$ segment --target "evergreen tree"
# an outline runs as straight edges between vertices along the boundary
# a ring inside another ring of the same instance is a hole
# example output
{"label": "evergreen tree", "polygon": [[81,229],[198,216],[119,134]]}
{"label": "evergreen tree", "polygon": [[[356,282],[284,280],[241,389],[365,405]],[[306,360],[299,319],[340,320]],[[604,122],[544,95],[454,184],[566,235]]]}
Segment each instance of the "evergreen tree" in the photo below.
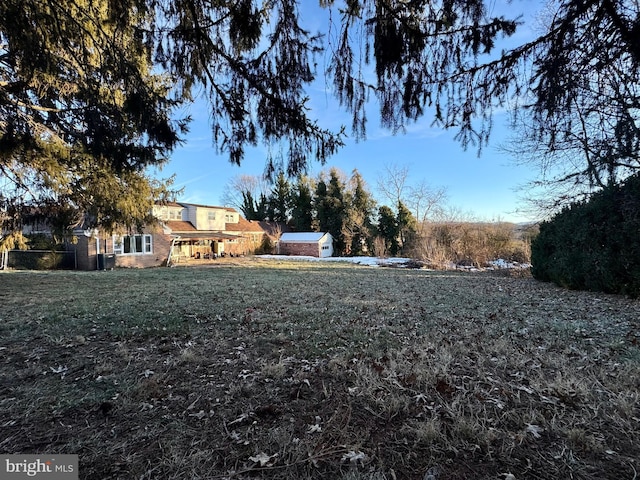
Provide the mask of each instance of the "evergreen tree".
{"label": "evergreen tree", "polygon": [[[434,125],[457,130],[455,137],[464,147],[473,146],[480,152],[489,141],[494,109],[511,103],[514,123],[523,120],[523,131],[518,132],[517,142],[525,147],[540,170],[540,183],[554,187],[580,186],[601,188],[611,179],[617,182],[640,168],[640,41],[640,2],[627,0],[559,0],[546,3],[548,22],[537,26],[539,35],[523,44],[513,43],[496,55],[500,37],[511,36],[523,25],[518,19],[492,16],[497,4],[484,0],[421,0],[409,1],[356,0],[347,2],[332,50],[330,71],[338,98],[353,114],[353,132],[364,137],[370,94],[377,96],[383,125],[396,132],[429,112],[434,112]],[[367,62],[374,64],[375,80],[360,66]],[[570,187],[568,191],[548,190],[556,197],[569,193],[569,201],[576,192]],[[513,12],[520,4],[514,1],[509,8]],[[516,148],[517,159],[522,158],[522,149]],[[366,31],[364,38],[356,33]]]}
{"label": "evergreen tree", "polygon": [[360,255],[371,252],[373,248],[373,226],[371,218],[375,207],[375,202],[370,194],[367,190],[363,179],[358,171],[354,170],[350,181],[352,188],[349,204],[347,211],[347,229],[351,232],[350,251],[351,255]]}
{"label": "evergreen tree", "polygon": [[313,204],[315,208],[317,228],[322,232],[329,232],[332,236],[334,240],[334,253],[337,255],[344,255],[347,245],[345,241],[344,228],[346,216],[346,208],[344,200],[344,184],[340,178],[337,169],[332,168],[329,173],[329,180],[328,185],[324,179],[324,174],[321,175],[318,181]]}
{"label": "evergreen tree", "polygon": [[257,220],[256,204],[252,194],[250,191],[242,191],[242,202],[240,206],[241,211],[243,216],[248,220]]}
{"label": "evergreen tree", "polygon": [[146,175],[144,169],[149,166],[161,165],[168,154],[178,143],[186,124],[183,120],[170,120],[181,99],[172,98],[170,78],[154,68],[152,49],[141,28],[155,19],[148,8],[133,8],[132,2],[62,0],[55,2],[32,0],[7,0],[0,3],[0,181],[0,209],[35,209],[52,219],[60,210],[75,209],[76,225],[99,225],[110,231],[117,227],[135,227],[149,221],[154,200],[168,199],[167,183],[161,184]]}
{"label": "evergreen tree", "polygon": [[280,172],[277,177],[275,183],[268,201],[269,217],[271,221],[282,223],[288,223],[290,216],[291,194],[291,187],[288,180],[283,172]]}
{"label": "evergreen tree", "polygon": [[321,232],[329,232],[330,224],[329,220],[330,212],[327,195],[327,186],[324,180],[321,177],[318,181],[313,201],[315,212],[315,221],[317,230]]}
{"label": "evergreen tree", "polygon": [[390,207],[383,205],[378,209],[378,218],[377,233],[384,239],[386,250],[392,255],[397,255],[399,250],[399,245],[398,240],[399,236],[398,225],[396,219],[396,215]]}
{"label": "evergreen tree", "polygon": [[404,254],[409,254],[415,240],[417,231],[417,221],[409,209],[400,201],[398,204],[398,211],[396,221],[398,231],[400,247],[400,252]]}
{"label": "evergreen tree", "polygon": [[310,182],[308,178],[304,176],[299,176],[296,184],[293,189],[292,198],[291,222],[294,229],[298,231],[311,231],[313,223],[313,215],[314,211],[312,194]]}
{"label": "evergreen tree", "polygon": [[[342,144],[341,135],[322,129],[307,116],[305,85],[314,80],[313,57],[320,49],[320,39],[301,28],[297,3],[286,0],[262,3],[246,0],[216,2],[136,0],[51,1],[33,0],[4,0],[0,6],[0,209],[43,208],[54,203],[73,206],[87,226],[133,226],[147,222],[154,200],[164,200],[170,183],[160,185],[145,174],[145,168],[162,165],[185,132],[189,119],[173,118],[181,105],[192,100],[195,92],[202,91],[209,102],[214,144],[239,165],[247,145],[254,146],[260,140],[283,148],[270,149],[285,158],[286,168],[294,174],[304,168],[311,150],[321,162]],[[268,169],[274,169],[274,158],[267,158]]]}
{"label": "evergreen tree", "polygon": [[268,207],[269,203],[267,198],[265,194],[261,192],[260,196],[259,201],[256,202],[256,220],[262,221],[267,219],[269,216]]}
{"label": "evergreen tree", "polygon": [[340,177],[337,169],[332,168],[329,173],[329,182],[325,199],[327,219],[327,229],[334,239],[334,253],[338,256],[348,253],[347,248],[349,244],[347,241],[345,227],[347,216],[347,207],[345,203],[344,188],[344,184]]}
{"label": "evergreen tree", "polygon": [[265,194],[260,194],[260,200],[255,200],[251,191],[242,191],[242,203],[239,207],[243,215],[247,220],[262,221],[266,220],[268,216],[267,200]]}

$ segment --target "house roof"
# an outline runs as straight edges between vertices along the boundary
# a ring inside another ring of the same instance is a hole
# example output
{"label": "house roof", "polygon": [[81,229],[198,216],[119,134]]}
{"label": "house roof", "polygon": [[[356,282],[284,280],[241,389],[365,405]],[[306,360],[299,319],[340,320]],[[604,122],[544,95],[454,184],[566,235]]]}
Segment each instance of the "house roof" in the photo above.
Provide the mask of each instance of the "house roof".
{"label": "house roof", "polygon": [[174,232],[173,235],[177,237],[181,240],[213,240],[238,239],[238,235],[227,234],[217,231],[196,231],[192,232]]}
{"label": "house roof", "polygon": [[228,207],[226,207],[211,205],[197,204],[182,202],[178,202],[179,205],[183,207],[194,207],[205,208],[221,210],[234,211],[236,211]]}
{"label": "house roof", "polygon": [[219,231],[203,230],[197,230],[191,222],[185,221],[166,221],[165,224],[170,228],[172,236],[185,240],[214,240],[237,239],[237,235],[223,233]]}
{"label": "house roof", "polygon": [[226,231],[242,232],[259,233],[265,233],[263,228],[259,222],[246,220],[243,216],[239,216],[239,221],[236,223],[226,223],[225,228]]}
{"label": "house roof", "polygon": [[329,233],[323,232],[293,232],[289,233],[283,233],[280,238],[280,242],[301,243],[314,243],[318,242],[324,238]]}
{"label": "house roof", "polygon": [[189,232],[198,231],[195,227],[191,222],[185,221],[170,221],[165,222],[167,226],[171,229],[171,231],[175,233],[182,232]]}

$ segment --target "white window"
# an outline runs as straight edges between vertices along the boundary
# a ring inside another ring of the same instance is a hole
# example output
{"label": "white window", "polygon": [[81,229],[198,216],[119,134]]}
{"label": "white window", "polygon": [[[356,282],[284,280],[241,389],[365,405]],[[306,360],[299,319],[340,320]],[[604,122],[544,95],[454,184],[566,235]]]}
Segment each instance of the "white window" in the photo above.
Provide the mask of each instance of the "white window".
{"label": "white window", "polygon": [[156,207],[156,210],[155,210],[157,218],[161,220],[168,220],[169,218],[169,214],[166,207]]}
{"label": "white window", "polygon": [[216,212],[214,211],[209,211],[208,214],[208,220],[211,221],[215,221],[216,219]]}
{"label": "white window", "polygon": [[114,235],[113,238],[113,252],[116,254],[122,254],[123,248],[123,237],[119,235]]}
{"label": "white window", "polygon": [[165,206],[160,207],[156,207],[155,213],[158,219],[166,221],[169,220],[182,220],[181,209],[177,208],[172,208]]}
{"label": "white window", "polygon": [[234,216],[233,214],[225,214],[225,222],[228,223],[235,223]]}
{"label": "white window", "polygon": [[124,235],[122,236],[114,235],[113,240],[113,250],[115,254],[125,255],[148,254],[153,254],[152,236],[148,234],[142,235]]}

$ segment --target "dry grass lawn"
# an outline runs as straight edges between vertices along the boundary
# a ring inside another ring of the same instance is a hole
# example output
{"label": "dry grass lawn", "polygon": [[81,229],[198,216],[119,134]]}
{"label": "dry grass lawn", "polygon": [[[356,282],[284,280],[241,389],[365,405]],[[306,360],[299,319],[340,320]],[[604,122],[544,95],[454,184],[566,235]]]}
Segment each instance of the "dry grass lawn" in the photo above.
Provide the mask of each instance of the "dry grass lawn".
{"label": "dry grass lawn", "polygon": [[568,291],[532,280],[487,273],[460,273],[246,259],[242,262],[208,267],[92,272],[8,272],[0,274],[0,453],[79,453],[81,479],[483,479],[636,479],[640,460],[640,302],[618,296]]}

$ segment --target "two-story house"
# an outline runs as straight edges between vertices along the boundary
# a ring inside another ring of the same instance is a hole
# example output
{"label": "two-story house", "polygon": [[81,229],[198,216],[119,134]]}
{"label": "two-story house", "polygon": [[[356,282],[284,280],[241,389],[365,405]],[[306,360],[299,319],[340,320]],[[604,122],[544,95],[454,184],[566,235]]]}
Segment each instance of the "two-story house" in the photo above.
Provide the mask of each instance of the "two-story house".
{"label": "two-story house", "polygon": [[233,208],[174,202],[154,206],[153,213],[159,221],[157,225],[149,226],[141,231],[108,235],[95,230],[77,231],[76,251],[78,268],[88,270],[113,266],[124,267],[147,267],[173,264],[194,259],[213,259],[220,256],[252,254],[263,242],[266,232],[259,222],[247,221]]}

